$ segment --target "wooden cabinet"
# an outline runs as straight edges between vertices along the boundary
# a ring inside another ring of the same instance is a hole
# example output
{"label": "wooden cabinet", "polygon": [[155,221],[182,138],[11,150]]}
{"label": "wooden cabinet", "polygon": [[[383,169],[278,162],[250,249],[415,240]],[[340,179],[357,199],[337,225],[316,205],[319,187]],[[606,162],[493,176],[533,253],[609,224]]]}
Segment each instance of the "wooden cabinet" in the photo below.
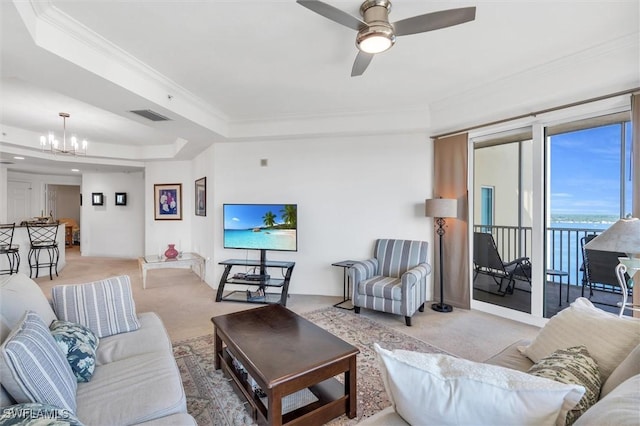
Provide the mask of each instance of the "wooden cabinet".
{"label": "wooden cabinet", "polygon": [[73,245],[73,229],[71,225],[69,224],[65,224],[65,246],[69,247]]}

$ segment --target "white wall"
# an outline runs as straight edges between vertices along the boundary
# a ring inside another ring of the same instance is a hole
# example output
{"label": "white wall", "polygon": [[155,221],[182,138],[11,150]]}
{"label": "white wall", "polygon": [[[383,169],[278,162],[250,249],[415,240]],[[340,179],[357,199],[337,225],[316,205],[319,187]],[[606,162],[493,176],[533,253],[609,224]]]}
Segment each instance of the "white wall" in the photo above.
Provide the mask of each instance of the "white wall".
{"label": "white wall", "polygon": [[[81,238],[81,252],[83,256],[97,256],[127,258],[136,258],[144,254],[144,239],[146,204],[143,172],[137,173],[83,173],[82,189],[83,202],[81,208],[80,234]],[[94,191],[104,193],[104,204],[100,206],[92,206],[91,201],[91,195]],[[127,206],[115,206],[115,192],[127,192]]]}
{"label": "white wall", "polygon": [[[144,196],[145,200],[144,222],[145,226],[145,254],[158,254],[165,251],[170,243],[176,245],[176,249],[180,251],[194,251],[191,238],[191,225],[194,213],[194,183],[192,179],[192,163],[188,161],[148,162],[145,169]],[[154,184],[182,184],[182,220],[154,220],[154,188]]]}
{"label": "white wall", "polygon": [[[192,161],[191,168],[190,184],[188,184],[188,189],[191,194],[191,205],[190,209],[191,219],[190,229],[191,239],[191,245],[186,247],[187,250],[196,252],[207,258],[213,259],[215,248],[214,239],[213,237],[217,231],[215,219],[216,215],[214,200],[215,195],[214,188],[214,183],[216,179],[214,164],[214,154],[216,149],[212,146]],[[195,216],[195,180],[206,176],[207,191],[206,206],[206,216]],[[216,288],[218,278],[214,273],[211,261],[207,262],[208,277],[207,282],[214,283]]]}
{"label": "white wall", "polygon": [[[342,269],[330,266],[333,262],[349,259],[362,259],[370,257],[375,238],[398,238],[432,240],[432,221],[424,216],[424,200],[432,195],[432,143],[425,134],[406,134],[359,137],[326,138],[286,141],[270,141],[218,144],[214,146],[214,182],[208,191],[210,195],[207,220],[214,223],[212,236],[215,246],[213,261],[209,264],[207,282],[216,288],[223,269],[216,263],[228,258],[258,258],[258,251],[223,250],[222,232],[223,226],[222,203],[294,203],[298,205],[298,252],[268,252],[268,258],[274,260],[291,260],[296,262],[290,288],[292,294],[342,295]],[[268,159],[268,167],[260,167],[260,159]],[[205,233],[211,232],[207,226]]]}
{"label": "white wall", "polygon": [[6,166],[0,166],[0,200],[3,200],[0,204],[0,223],[6,223],[7,219],[7,201],[8,197],[7,186],[7,178],[8,172]]}

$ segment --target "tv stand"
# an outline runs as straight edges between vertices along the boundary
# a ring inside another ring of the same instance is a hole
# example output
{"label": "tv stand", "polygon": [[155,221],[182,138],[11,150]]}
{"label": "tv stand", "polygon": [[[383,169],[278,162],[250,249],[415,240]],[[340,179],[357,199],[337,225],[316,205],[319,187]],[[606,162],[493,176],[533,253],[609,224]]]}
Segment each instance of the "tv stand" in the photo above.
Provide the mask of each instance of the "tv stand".
{"label": "tv stand", "polygon": [[[225,301],[230,301],[248,303],[271,304],[279,304],[286,306],[289,284],[292,272],[295,262],[240,259],[230,259],[218,263],[225,266],[225,268],[218,287],[216,298],[216,302]],[[248,267],[259,268],[259,274],[238,274],[232,275],[231,271],[233,267]],[[224,295],[224,287],[228,284],[247,286],[251,286],[253,289],[234,290]],[[284,272],[283,278],[273,278],[273,274],[266,274],[268,268],[277,268]],[[280,287],[280,293],[267,292],[267,289]]]}

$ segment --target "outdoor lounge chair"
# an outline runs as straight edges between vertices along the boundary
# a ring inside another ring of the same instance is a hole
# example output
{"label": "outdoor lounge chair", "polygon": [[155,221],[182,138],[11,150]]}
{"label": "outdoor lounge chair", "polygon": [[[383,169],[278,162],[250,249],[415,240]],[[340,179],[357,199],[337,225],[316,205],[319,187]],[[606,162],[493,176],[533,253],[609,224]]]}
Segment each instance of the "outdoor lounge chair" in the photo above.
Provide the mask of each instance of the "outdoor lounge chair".
{"label": "outdoor lounge chair", "polygon": [[[582,284],[582,296],[584,297],[585,286],[589,286],[589,300],[594,296],[594,289],[614,293],[621,293],[621,288],[615,270],[619,262],[618,257],[626,257],[626,254],[621,252],[612,252],[588,249],[583,247],[597,235],[593,234],[581,238],[581,243],[583,262],[581,269],[583,273]],[[628,296],[632,296],[633,280],[625,273],[628,291]],[[620,306],[609,303],[591,300],[593,303],[609,306]]]}
{"label": "outdoor lounge chair", "polygon": [[[497,292],[488,291],[489,293],[501,295],[512,294],[515,288],[515,281],[517,279],[531,283],[531,264],[528,257],[520,257],[509,262],[503,262],[495,242],[492,234],[479,232],[474,232],[474,246],[473,250],[474,272],[474,283],[479,273],[492,277],[498,286]],[[480,288],[476,288],[476,290],[487,291]]]}

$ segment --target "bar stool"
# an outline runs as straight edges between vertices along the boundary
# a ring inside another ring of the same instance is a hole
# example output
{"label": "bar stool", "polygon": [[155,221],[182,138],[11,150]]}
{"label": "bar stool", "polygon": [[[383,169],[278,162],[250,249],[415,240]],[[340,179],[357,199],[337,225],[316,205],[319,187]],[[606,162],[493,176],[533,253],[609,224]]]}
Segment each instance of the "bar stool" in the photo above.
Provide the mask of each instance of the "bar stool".
{"label": "bar stool", "polygon": [[[49,268],[50,279],[53,279],[52,274],[55,267],[56,276],[58,276],[57,266],[59,258],[59,250],[57,240],[58,222],[54,223],[38,224],[26,223],[30,240],[30,249],[28,254],[28,258],[30,269],[30,277],[32,277],[34,268],[36,271],[36,278],[38,277],[40,268],[47,267]],[[40,262],[40,255],[44,250],[47,254],[48,258],[46,262]]]}
{"label": "bar stool", "polygon": [[18,272],[20,263],[19,246],[12,243],[15,227],[15,223],[10,224],[0,224],[0,254],[6,254],[9,265],[9,269],[0,269],[0,274],[6,275],[7,274],[11,275]]}

